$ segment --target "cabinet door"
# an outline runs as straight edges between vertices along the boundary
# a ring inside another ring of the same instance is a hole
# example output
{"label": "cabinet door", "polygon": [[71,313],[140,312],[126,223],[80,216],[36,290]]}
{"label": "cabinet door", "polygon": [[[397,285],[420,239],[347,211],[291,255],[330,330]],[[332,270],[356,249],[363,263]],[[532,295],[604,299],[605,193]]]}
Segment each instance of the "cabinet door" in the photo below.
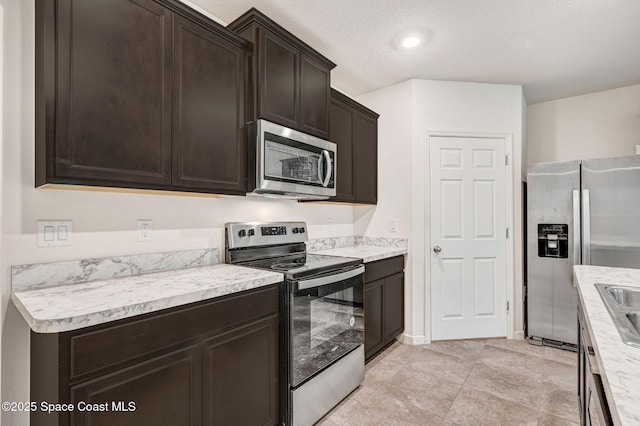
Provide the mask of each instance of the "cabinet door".
{"label": "cabinet door", "polygon": [[272,316],[213,338],[204,343],[203,381],[203,416],[205,425],[273,425],[279,422],[278,339],[278,317]]}
{"label": "cabinet door", "polygon": [[297,128],[299,105],[299,69],[300,53],[297,48],[280,37],[266,29],[260,28],[259,47],[260,68],[258,82],[258,117],[292,128]]}
{"label": "cabinet door", "polygon": [[385,278],[384,291],[384,337],[385,345],[389,343],[404,331],[404,273],[399,273]]}
{"label": "cabinet door", "polygon": [[[110,426],[201,425],[201,402],[199,398],[201,383],[201,353],[200,346],[195,346],[130,366],[91,381],[72,387],[71,394],[72,402],[76,408],[72,414],[73,419],[72,424],[76,426]],[[93,410],[84,411],[80,409],[79,403],[96,404]]]}
{"label": "cabinet door", "polygon": [[244,130],[245,124],[245,73],[247,56],[243,49],[224,40],[216,34],[182,17],[174,16],[174,75],[173,142],[173,185],[217,192],[242,194],[246,193],[245,161],[246,143]]}
{"label": "cabinet door", "polygon": [[301,121],[300,125],[302,131],[319,137],[324,139],[328,139],[329,129],[329,119],[328,115],[329,107],[330,79],[330,70],[309,56],[302,54],[300,65],[300,78],[301,82],[300,93],[300,115]]}
{"label": "cabinet door", "polygon": [[355,112],[347,105],[332,97],[330,108],[330,140],[337,144],[336,181],[336,196],[330,200],[337,201],[343,201],[350,202],[354,201],[354,177],[353,152],[354,122]]}
{"label": "cabinet door", "polygon": [[377,120],[371,117],[358,113],[355,122],[355,137],[354,146],[355,168],[355,194],[356,202],[375,204],[377,203]]}
{"label": "cabinet door", "polygon": [[48,154],[53,157],[56,181],[79,183],[85,181],[117,186],[118,183],[153,184],[169,184],[171,179],[171,79],[171,13],[151,0],[76,1],[58,0],[57,29],[57,95],[56,108],[47,109],[47,113],[56,113],[55,148]]}
{"label": "cabinet door", "polygon": [[365,321],[365,360],[371,358],[378,350],[384,346],[383,321],[384,279],[364,284],[364,289],[363,293],[364,297]]}

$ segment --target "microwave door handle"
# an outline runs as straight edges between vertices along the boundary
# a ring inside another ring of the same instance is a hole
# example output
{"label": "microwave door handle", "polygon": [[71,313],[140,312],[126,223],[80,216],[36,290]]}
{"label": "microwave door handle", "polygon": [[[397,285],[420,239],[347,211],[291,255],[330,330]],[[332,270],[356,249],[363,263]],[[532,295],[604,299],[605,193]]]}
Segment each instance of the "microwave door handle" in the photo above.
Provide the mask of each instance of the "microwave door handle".
{"label": "microwave door handle", "polygon": [[[330,156],[328,151],[323,149],[322,153],[321,158],[324,157],[327,171],[323,178],[321,175],[321,181],[323,186],[326,187],[328,186],[332,173],[332,165]],[[319,169],[320,171],[320,166]]]}
{"label": "microwave door handle", "polygon": [[324,150],[323,152],[318,158],[317,168],[318,172],[318,180],[323,184],[325,178],[323,174],[324,170],[323,165],[324,154],[323,156]]}

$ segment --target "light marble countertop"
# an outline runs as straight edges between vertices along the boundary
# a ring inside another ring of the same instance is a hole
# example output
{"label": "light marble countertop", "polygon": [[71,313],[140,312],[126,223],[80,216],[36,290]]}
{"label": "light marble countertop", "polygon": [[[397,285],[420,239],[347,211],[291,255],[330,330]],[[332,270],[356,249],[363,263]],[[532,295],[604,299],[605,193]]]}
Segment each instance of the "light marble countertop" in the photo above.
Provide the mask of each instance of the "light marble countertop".
{"label": "light marble countertop", "polygon": [[81,328],[222,296],[283,281],[284,274],[224,264],[213,265],[93,281],[13,291],[12,296],[13,301],[33,331],[44,333],[62,332]]}
{"label": "light marble countertop", "polygon": [[[157,253],[16,266],[12,266],[12,300],[33,331],[44,333],[63,332],[222,296],[283,281],[284,276],[280,273],[217,263],[217,248],[176,252]],[[361,258],[365,263],[406,254],[407,239],[399,239],[363,237],[339,237],[312,241],[307,250],[312,253]]]}
{"label": "light marble countertop", "polygon": [[313,254],[319,254],[350,257],[361,258],[365,264],[366,263],[401,255],[407,254],[407,248],[399,247],[385,247],[361,245],[356,245],[354,246],[312,251]]}
{"label": "light marble countertop", "polygon": [[640,348],[629,346],[623,342],[611,317],[594,284],[598,283],[640,287],[640,269],[617,268],[581,265],[574,267],[578,291],[581,299],[588,328],[593,338],[594,349],[614,424],[619,425],[640,425]]}

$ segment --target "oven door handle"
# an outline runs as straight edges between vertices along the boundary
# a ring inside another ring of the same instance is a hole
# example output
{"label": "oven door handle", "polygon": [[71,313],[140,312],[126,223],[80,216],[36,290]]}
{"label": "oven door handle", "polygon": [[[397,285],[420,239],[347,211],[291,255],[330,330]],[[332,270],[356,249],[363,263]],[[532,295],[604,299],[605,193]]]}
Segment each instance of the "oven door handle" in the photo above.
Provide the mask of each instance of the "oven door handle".
{"label": "oven door handle", "polygon": [[335,283],[344,280],[355,277],[359,275],[364,273],[365,269],[364,265],[360,265],[360,266],[352,270],[336,274],[315,278],[305,280],[301,280],[297,281],[298,285],[298,289],[301,290],[312,288]]}

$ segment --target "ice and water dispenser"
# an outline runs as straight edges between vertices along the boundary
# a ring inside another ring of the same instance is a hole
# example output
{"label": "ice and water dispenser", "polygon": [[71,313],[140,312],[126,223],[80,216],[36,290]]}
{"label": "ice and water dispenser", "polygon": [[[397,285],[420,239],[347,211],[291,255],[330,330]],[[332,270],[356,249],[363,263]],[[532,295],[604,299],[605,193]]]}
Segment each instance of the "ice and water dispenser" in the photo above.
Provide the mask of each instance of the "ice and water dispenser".
{"label": "ice and water dispenser", "polygon": [[568,224],[538,224],[538,257],[563,258],[568,258]]}

